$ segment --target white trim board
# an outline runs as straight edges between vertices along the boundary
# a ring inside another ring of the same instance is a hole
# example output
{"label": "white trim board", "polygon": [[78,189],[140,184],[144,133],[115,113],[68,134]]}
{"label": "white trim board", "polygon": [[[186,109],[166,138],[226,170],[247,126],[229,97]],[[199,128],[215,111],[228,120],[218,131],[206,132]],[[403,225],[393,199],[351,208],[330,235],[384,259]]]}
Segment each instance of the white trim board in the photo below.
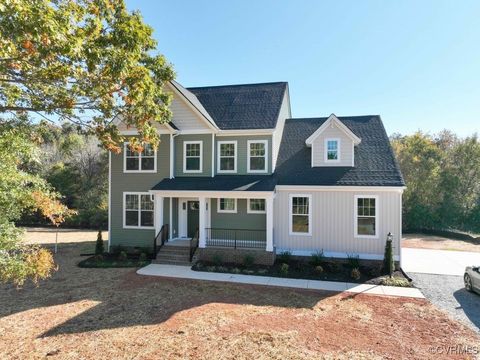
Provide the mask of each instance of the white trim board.
{"label": "white trim board", "polygon": [[275,192],[257,191],[220,191],[188,190],[183,191],[175,190],[149,190],[149,193],[156,194],[163,197],[190,197],[197,198],[201,197],[212,198],[234,198],[238,199],[259,198],[265,198],[263,199],[273,198]]}
{"label": "white trim board", "polygon": [[[202,173],[203,171],[203,141],[199,140],[201,141],[183,141],[183,173]],[[200,144],[200,153],[199,160],[200,158],[199,165],[199,170],[186,170],[186,158],[187,160],[186,154],[187,144]]]}
{"label": "white trim board", "polygon": [[[313,226],[312,221],[312,209],[313,211],[312,194],[301,194],[293,193],[289,195],[289,207],[288,212],[289,220],[289,236],[312,236],[312,230]],[[293,197],[300,197],[308,198],[308,232],[304,233],[300,232],[293,232],[293,215],[301,216],[305,216],[301,214],[293,214],[292,210],[293,202]]]}
{"label": "white trim board", "polygon": [[[220,141],[217,141],[217,173],[220,174],[233,174],[237,173],[237,169],[238,149],[238,141],[234,140],[224,140]],[[227,145],[229,144],[233,144],[234,146],[234,169],[232,170],[221,170],[220,165],[221,167],[221,153],[220,149],[223,144]]]}
{"label": "white trim board", "polygon": [[356,192],[361,191],[384,192],[398,192],[402,193],[407,188],[404,186],[400,186],[396,187],[390,186],[333,186],[307,185],[277,185],[275,190],[282,191],[352,191]]}
{"label": "white trim board", "polygon": [[327,120],[308,138],[307,138],[305,142],[308,147],[310,147],[316,138],[322,134],[329,126],[334,124],[342,131],[357,145],[361,142],[361,139],[354,134],[343,122],[337,118],[335,114],[331,114]]}

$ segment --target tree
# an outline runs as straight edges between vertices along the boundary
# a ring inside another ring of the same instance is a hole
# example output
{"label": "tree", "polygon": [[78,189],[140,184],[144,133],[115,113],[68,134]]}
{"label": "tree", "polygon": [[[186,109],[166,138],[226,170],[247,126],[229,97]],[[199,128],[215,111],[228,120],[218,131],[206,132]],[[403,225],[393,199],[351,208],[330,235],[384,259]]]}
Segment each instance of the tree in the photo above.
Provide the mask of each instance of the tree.
{"label": "tree", "polygon": [[95,251],[95,255],[102,255],[104,252],[104,246],[103,241],[102,234],[101,230],[99,230],[97,236]]}
{"label": "tree", "polygon": [[19,0],[0,3],[0,113],[27,114],[52,120],[68,120],[96,134],[102,145],[110,151],[120,152],[123,139],[111,119],[118,117],[129,126],[137,127],[140,138],[131,140],[131,148],[140,151],[143,141],[157,146],[159,138],[153,126],[155,122],[162,123],[168,122],[171,116],[169,108],[172,96],[164,90],[164,84],[174,78],[174,71],[163,55],[153,54],[157,44],[152,35],[153,29],[144,23],[139,12],[129,12],[122,0],[42,0],[34,1]]}
{"label": "tree", "polygon": [[50,275],[54,265],[52,255],[47,250],[34,246],[25,244],[21,241],[22,231],[15,227],[14,223],[24,212],[33,211],[38,211],[46,217],[54,224],[58,224],[64,221],[64,218],[72,213],[66,206],[61,203],[59,194],[53,191],[49,184],[39,176],[30,174],[22,168],[24,164],[35,160],[36,150],[35,139],[28,137],[29,126],[17,122],[14,127],[11,123],[5,124],[0,121],[0,281],[11,282],[21,286],[27,279],[31,279],[35,282]]}

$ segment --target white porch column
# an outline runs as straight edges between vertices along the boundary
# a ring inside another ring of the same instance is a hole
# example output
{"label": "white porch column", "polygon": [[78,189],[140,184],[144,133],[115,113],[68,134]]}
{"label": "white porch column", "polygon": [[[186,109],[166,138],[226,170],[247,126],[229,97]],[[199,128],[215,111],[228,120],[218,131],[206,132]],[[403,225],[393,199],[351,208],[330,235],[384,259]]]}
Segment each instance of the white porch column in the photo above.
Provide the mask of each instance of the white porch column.
{"label": "white porch column", "polygon": [[171,196],[169,199],[169,240],[172,240],[173,230],[173,199]]}
{"label": "white porch column", "polygon": [[273,226],[274,228],[273,221],[273,196],[271,196],[265,199],[266,205],[266,251],[271,252],[273,251]]}
{"label": "white porch column", "polygon": [[154,219],[155,227],[155,236],[158,234],[163,224],[164,201],[164,198],[158,195],[154,195],[154,205],[155,221]]}
{"label": "white porch column", "polygon": [[199,197],[199,247],[201,248],[205,248],[206,246],[206,198],[204,197]]}

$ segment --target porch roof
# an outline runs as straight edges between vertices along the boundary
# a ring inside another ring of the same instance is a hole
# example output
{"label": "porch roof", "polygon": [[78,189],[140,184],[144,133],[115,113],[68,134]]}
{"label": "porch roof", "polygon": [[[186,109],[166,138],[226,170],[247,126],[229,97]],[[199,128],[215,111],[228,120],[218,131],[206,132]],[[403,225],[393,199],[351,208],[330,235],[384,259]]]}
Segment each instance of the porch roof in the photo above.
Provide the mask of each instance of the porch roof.
{"label": "porch roof", "polygon": [[276,181],[272,175],[219,175],[212,177],[178,177],[171,179],[164,179],[154,186],[151,190],[180,191],[260,191],[274,191],[276,183]]}

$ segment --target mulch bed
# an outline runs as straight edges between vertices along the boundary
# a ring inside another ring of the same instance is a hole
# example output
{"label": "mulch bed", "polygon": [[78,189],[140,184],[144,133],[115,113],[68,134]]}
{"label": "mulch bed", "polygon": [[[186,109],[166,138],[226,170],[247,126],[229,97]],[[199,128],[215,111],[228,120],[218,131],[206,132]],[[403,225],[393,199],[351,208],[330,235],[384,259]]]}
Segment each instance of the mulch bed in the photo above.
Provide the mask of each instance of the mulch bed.
{"label": "mulch bed", "polygon": [[129,255],[125,258],[123,258],[117,254],[112,254],[106,253],[100,256],[91,256],[86,259],[79,262],[78,266],[82,268],[129,268],[133,267],[134,268],[143,267],[150,264],[151,260],[147,259],[141,259],[139,255]]}

